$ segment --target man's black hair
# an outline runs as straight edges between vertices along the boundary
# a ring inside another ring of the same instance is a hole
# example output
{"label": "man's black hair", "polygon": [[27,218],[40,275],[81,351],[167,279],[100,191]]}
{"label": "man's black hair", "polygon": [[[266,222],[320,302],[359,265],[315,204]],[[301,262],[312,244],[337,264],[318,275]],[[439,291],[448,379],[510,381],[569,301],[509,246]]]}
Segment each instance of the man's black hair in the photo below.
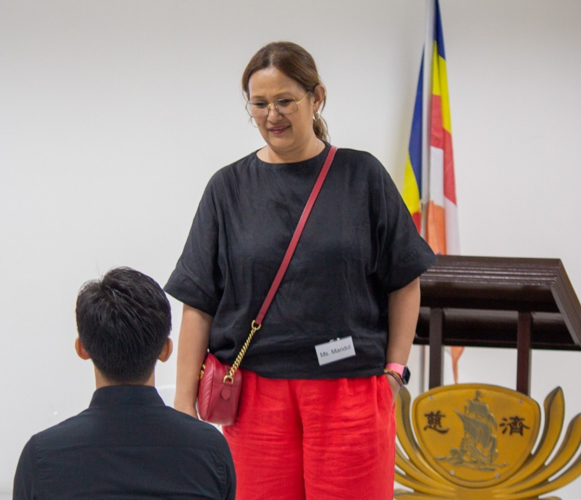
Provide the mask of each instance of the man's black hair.
{"label": "man's black hair", "polygon": [[151,278],[131,268],[121,267],[107,272],[101,279],[85,283],[78,294],[76,306],[76,320],[80,340],[97,368],[109,381],[120,383],[136,384],[146,382],[153,371],[158,357],[169,335],[171,328],[171,313],[169,301],[161,287]]}

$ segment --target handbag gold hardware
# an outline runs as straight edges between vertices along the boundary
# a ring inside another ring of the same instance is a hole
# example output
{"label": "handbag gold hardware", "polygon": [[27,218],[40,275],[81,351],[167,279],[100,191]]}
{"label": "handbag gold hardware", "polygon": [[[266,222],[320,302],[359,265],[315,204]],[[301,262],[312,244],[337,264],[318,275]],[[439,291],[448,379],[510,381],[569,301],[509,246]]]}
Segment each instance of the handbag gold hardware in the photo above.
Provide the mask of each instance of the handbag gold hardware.
{"label": "handbag gold hardware", "polygon": [[251,330],[248,337],[243,345],[228,374],[224,376],[223,383],[225,384],[228,382],[232,384],[234,375],[238,369],[241,362],[244,356],[255,333],[261,328],[261,324],[256,325],[254,319],[251,324]]}
{"label": "handbag gold hardware", "polygon": [[[251,324],[251,330],[248,337],[245,342],[241,349],[228,374],[225,375],[223,381],[224,384],[228,383],[233,384],[235,374],[238,369],[241,362],[244,356],[255,333],[261,328],[261,324],[256,326],[254,319]],[[199,380],[203,379],[205,368],[205,364],[202,364],[200,371]]]}

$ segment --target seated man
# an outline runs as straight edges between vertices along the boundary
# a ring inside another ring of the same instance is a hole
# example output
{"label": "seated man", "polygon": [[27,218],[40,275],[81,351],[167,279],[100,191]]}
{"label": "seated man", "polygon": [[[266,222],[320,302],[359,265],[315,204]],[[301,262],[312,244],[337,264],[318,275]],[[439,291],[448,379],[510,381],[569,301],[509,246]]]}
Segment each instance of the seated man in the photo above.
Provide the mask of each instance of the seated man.
{"label": "seated man", "polygon": [[165,294],[155,281],[139,272],[128,268],[118,268],[110,271],[100,280],[86,283],[79,292],[76,308],[78,335],[75,345],[77,353],[82,359],[91,359],[94,365],[97,389],[87,410],[55,426],[33,436],[26,445],[19,460],[14,482],[14,499],[123,498],[235,499],[235,472],[229,448],[221,433],[212,426],[166,406],[154,387],[154,368],[157,360],[166,361],[172,352],[170,306]]}

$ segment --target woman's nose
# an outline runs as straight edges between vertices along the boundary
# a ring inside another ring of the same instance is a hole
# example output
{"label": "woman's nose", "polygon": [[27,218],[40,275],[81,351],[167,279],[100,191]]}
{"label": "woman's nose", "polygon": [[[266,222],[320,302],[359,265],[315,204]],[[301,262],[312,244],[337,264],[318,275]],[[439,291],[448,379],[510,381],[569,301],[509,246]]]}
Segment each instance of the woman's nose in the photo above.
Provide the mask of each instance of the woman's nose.
{"label": "woman's nose", "polygon": [[277,109],[275,104],[273,103],[269,103],[267,107],[268,111],[267,118],[272,120],[276,120],[283,116]]}

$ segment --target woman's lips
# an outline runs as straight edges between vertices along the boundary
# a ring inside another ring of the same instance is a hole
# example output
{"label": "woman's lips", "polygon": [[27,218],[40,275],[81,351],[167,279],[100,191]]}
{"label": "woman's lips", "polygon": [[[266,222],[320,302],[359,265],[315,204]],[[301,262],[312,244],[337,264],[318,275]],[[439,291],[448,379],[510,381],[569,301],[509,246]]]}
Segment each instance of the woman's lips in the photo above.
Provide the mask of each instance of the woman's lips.
{"label": "woman's lips", "polygon": [[288,126],[275,126],[277,127],[272,127],[268,129],[270,133],[277,135],[279,135],[283,133],[289,128],[291,128]]}

